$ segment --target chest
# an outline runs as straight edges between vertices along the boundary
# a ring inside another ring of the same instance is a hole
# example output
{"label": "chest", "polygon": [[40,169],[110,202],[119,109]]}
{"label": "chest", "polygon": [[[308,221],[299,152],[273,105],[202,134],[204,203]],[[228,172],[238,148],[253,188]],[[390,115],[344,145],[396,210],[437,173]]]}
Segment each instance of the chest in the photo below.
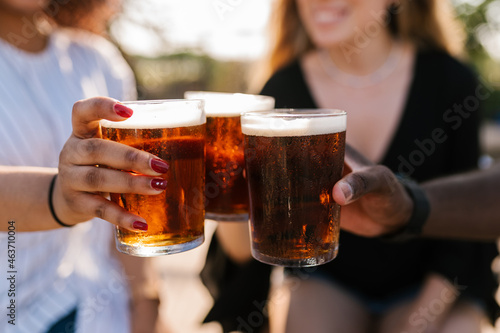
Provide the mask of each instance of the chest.
{"label": "chest", "polygon": [[411,76],[403,72],[382,84],[361,89],[333,82],[327,77],[310,76],[307,78],[313,96],[319,108],[339,108],[347,111],[347,142],[374,162],[379,162],[383,157],[397,130],[404,112],[409,91]]}

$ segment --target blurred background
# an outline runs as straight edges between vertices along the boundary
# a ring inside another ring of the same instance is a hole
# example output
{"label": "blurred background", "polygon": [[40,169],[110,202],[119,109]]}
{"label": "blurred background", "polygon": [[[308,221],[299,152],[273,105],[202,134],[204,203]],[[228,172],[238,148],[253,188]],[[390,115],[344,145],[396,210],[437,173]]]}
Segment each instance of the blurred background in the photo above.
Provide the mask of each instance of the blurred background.
{"label": "blurred background", "polygon": [[[122,13],[114,20],[109,30],[109,36],[119,47],[135,72],[140,99],[182,98],[185,90],[203,90],[256,93],[260,87],[251,85],[255,80],[255,64],[266,55],[267,47],[266,30],[273,0],[124,0]],[[494,90],[492,96],[485,101],[484,119],[482,129],[483,163],[485,167],[495,159],[500,159],[500,0],[453,0],[458,15],[465,25],[467,33],[467,61],[475,68],[481,80]],[[187,253],[153,259],[153,266],[160,278],[162,304],[161,315],[168,324],[171,332],[221,332],[220,326],[215,323],[199,325],[214,302],[198,275],[204,264],[210,238],[215,228],[215,222],[207,222],[207,240],[203,246]]]}
{"label": "blurred background", "polygon": [[[208,90],[232,92],[256,92],[256,87],[249,88],[255,80],[253,76],[256,62],[266,54],[267,48],[266,29],[270,16],[272,0],[185,0],[181,1],[167,0],[124,0],[122,13],[113,22],[109,31],[111,39],[119,46],[135,72],[141,99],[180,98],[185,90]],[[467,59],[476,69],[482,80],[495,89],[494,94],[485,102],[483,144],[486,153],[495,157],[500,157],[500,136],[498,128],[500,121],[500,0],[453,0],[458,15],[465,25],[467,33]]]}
{"label": "blurred background", "polygon": [[141,1],[125,0],[122,14],[115,20],[110,28],[110,36],[121,48],[135,71],[140,93],[142,98],[181,98],[184,91],[189,89],[226,91],[231,92],[246,92],[248,88],[249,70],[254,62],[265,54],[266,46],[265,31],[270,13],[271,0],[186,0],[182,1],[162,0],[145,0]]}

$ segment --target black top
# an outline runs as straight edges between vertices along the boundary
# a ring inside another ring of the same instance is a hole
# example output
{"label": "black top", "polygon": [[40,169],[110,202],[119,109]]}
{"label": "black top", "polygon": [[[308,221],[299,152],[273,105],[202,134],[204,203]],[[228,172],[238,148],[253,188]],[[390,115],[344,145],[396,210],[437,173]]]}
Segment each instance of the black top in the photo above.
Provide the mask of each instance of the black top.
{"label": "black top", "polygon": [[[448,55],[436,52],[419,52],[416,58],[413,77],[401,120],[382,163],[395,172],[403,173],[418,181],[422,181],[476,167],[479,155],[478,130],[480,118],[479,111],[479,100],[476,96],[477,79],[469,69]],[[416,240],[406,243],[391,243],[381,240],[361,237],[341,231],[339,256],[330,263],[318,267],[314,272],[328,275],[348,288],[374,300],[382,300],[421,283],[426,274],[431,271],[439,273],[461,286],[461,295],[480,299],[489,305],[491,316],[497,307],[493,297],[496,286],[496,281],[491,270],[491,262],[497,254],[495,243],[484,243],[432,240]],[[261,93],[276,98],[276,108],[317,108],[298,62],[294,62],[276,73],[266,84]],[[347,139],[350,132],[347,127]]]}

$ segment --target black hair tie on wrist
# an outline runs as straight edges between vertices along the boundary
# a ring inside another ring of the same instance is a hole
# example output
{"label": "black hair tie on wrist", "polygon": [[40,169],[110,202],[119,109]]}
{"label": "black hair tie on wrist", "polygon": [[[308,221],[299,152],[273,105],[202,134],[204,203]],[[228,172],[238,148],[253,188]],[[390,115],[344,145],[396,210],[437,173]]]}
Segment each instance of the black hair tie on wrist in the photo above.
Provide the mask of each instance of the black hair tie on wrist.
{"label": "black hair tie on wrist", "polygon": [[60,225],[64,227],[71,227],[74,225],[70,225],[63,222],[57,217],[54,209],[53,202],[53,198],[52,200],[53,194],[54,186],[58,175],[56,174],[55,174],[50,184],[48,196],[48,202],[50,211],[54,220]]}

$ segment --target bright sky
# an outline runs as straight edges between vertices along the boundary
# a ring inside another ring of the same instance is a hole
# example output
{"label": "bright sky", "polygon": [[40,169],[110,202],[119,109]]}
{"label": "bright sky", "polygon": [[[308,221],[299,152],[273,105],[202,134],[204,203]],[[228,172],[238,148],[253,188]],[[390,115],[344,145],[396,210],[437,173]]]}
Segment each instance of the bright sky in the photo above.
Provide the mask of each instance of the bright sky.
{"label": "bright sky", "polygon": [[[188,47],[200,48],[205,52],[216,58],[226,60],[249,60],[256,59],[262,55],[266,47],[266,28],[269,17],[272,0],[124,0],[124,16],[118,19],[112,27],[112,32],[127,53],[151,56],[173,52],[179,48]],[[500,0],[491,4],[488,13],[489,22],[495,22],[495,28],[490,27],[478,27],[477,32],[480,40],[493,58],[500,60]],[[485,0],[453,0],[454,4],[467,3],[475,6],[480,4]],[[159,31],[163,41],[148,30],[144,28],[144,24],[153,26]],[[164,41],[169,41],[166,46]]]}
{"label": "bright sky", "polygon": [[[254,59],[262,55],[266,47],[265,32],[270,13],[271,0],[144,0],[138,1],[130,0],[125,2],[123,18],[117,20],[112,27],[112,32],[126,51],[133,54],[150,55],[155,55],[171,51],[179,47],[200,47],[212,56],[222,59]],[[169,44],[168,48],[149,31],[140,26],[145,23],[154,25]],[[131,23],[132,20],[140,24]]]}

